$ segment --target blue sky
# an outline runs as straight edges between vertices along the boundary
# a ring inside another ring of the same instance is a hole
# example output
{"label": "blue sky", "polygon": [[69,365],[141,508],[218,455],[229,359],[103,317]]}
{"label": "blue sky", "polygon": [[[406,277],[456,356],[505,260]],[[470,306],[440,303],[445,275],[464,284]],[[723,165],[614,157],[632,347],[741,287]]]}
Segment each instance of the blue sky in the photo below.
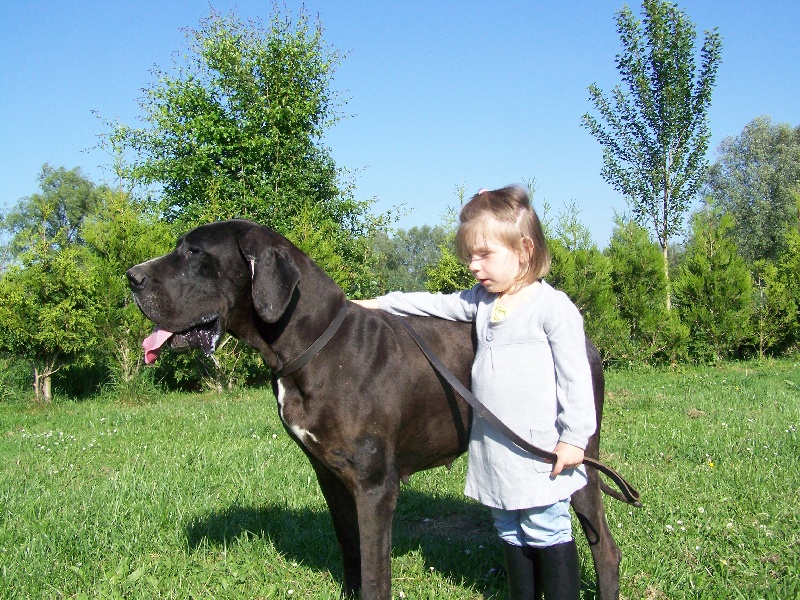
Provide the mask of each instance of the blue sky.
{"label": "blue sky", "polygon": [[[619,82],[613,59],[620,49],[614,16],[624,2],[600,0],[515,0],[504,2],[450,1],[306,0],[306,11],[323,21],[326,43],[348,55],[334,77],[333,88],[348,100],[343,112],[351,116],[329,131],[325,141],[339,165],[356,171],[357,197],[376,198],[376,213],[402,205],[409,211],[397,224],[401,227],[440,223],[448,208],[457,206],[456,185],[465,184],[470,193],[534,178],[539,186],[534,203],[539,211],[547,201],[551,217],[572,202],[581,210],[580,218],[602,248],[609,242],[615,211],[625,211],[625,202],[601,179],[601,147],[580,124],[581,115],[590,109],[587,88],[594,81],[606,92]],[[109,157],[92,148],[106,128],[93,111],[105,119],[136,125],[140,90],[152,82],[151,66],[171,66],[173,54],[186,48],[182,28],[196,26],[213,8],[224,13],[235,8],[239,17],[270,19],[271,1],[217,1],[163,0],[123,1],[1,0],[0,44],[0,200],[5,208],[38,190],[36,178],[43,163],[70,168],[78,166],[98,184],[108,176]],[[800,45],[796,40],[800,3],[795,1],[685,0],[678,2],[697,27],[700,45],[703,31],[717,26],[725,44],[709,119],[713,135],[708,157],[714,161],[718,144],[725,136],[738,135],[750,120],[765,113],[775,121],[800,125]],[[296,14],[301,2],[280,2]],[[636,14],[641,4],[630,2]]]}

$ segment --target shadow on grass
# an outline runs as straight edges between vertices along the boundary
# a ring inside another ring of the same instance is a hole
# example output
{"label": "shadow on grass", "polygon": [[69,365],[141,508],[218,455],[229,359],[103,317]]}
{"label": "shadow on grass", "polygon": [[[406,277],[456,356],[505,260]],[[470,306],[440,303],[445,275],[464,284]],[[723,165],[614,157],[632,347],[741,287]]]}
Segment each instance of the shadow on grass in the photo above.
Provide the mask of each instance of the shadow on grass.
{"label": "shadow on grass", "polygon": [[[490,521],[489,510],[464,500],[438,498],[415,490],[403,490],[398,501],[393,528],[393,559],[397,560],[411,552],[421,553],[426,568],[432,568],[452,581],[471,587],[486,597],[493,597],[504,585],[501,550]],[[331,519],[327,511],[300,510],[278,505],[255,507],[234,505],[226,509],[199,516],[186,526],[189,549],[195,550],[206,545],[216,546],[231,545],[249,536],[268,538],[288,560],[299,562],[312,569],[329,571],[339,583],[343,583],[343,571]]]}
{"label": "shadow on grass", "polygon": [[[403,490],[399,498],[393,526],[393,561],[413,552],[421,553],[426,568],[432,568],[453,582],[473,589],[487,598],[505,597],[505,579],[501,546],[493,528],[489,510],[468,500],[440,498],[415,490]],[[188,545],[193,550],[206,545],[229,546],[251,535],[271,540],[277,550],[289,560],[303,564],[315,570],[328,571],[339,583],[343,584],[343,571],[331,519],[327,511],[298,510],[276,505],[261,507],[246,507],[234,505],[225,510],[211,513],[193,520],[187,527]],[[597,599],[593,564],[582,564],[583,597],[588,600]],[[575,534],[581,536],[580,527],[575,520]]]}

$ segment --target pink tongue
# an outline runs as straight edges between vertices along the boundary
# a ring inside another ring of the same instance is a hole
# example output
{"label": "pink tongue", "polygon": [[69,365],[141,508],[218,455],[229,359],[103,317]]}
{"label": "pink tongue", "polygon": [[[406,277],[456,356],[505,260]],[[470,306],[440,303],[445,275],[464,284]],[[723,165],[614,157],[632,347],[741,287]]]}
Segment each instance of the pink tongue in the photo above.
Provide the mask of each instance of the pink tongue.
{"label": "pink tongue", "polygon": [[145,363],[149,365],[155,363],[160,353],[160,348],[174,333],[156,328],[150,336],[149,336],[142,342],[142,346],[145,353]]}

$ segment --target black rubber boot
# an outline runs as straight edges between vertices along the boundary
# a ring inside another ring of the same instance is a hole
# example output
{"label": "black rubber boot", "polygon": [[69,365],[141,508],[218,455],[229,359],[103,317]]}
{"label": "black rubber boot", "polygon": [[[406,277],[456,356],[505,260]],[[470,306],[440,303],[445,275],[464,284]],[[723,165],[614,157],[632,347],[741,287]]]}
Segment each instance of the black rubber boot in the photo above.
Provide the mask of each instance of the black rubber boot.
{"label": "black rubber boot", "polygon": [[508,600],[537,600],[537,590],[535,586],[533,554],[533,548],[516,546],[503,542],[503,546],[505,561],[505,566],[508,582]]}
{"label": "black rubber boot", "polygon": [[581,575],[577,548],[574,540],[547,547],[539,548],[531,548],[533,554],[534,570],[536,581],[543,593],[544,600],[580,600]]}

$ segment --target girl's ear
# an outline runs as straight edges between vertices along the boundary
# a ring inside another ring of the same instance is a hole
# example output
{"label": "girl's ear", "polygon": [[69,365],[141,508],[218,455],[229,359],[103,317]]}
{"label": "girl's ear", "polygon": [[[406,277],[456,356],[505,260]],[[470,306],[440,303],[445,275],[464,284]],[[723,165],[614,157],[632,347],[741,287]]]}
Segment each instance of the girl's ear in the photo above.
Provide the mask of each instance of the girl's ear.
{"label": "girl's ear", "polygon": [[524,262],[529,264],[532,260],[535,246],[533,240],[527,236],[523,236],[521,242],[522,250],[521,254],[521,258]]}

